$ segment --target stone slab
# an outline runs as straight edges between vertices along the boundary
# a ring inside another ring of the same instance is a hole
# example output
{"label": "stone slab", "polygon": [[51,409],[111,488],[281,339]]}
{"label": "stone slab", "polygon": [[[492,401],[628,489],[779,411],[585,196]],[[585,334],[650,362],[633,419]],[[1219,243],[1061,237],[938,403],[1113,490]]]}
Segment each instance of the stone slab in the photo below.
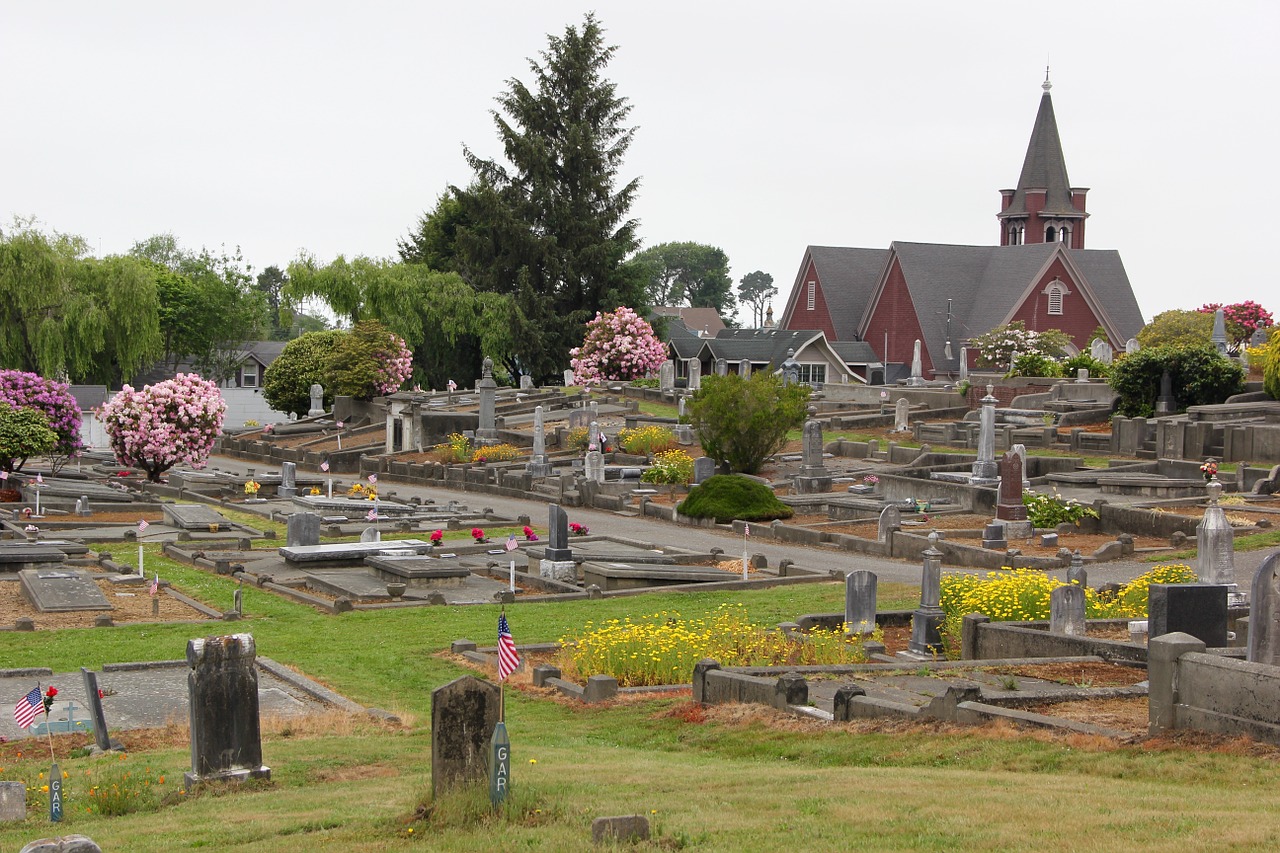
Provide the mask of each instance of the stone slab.
{"label": "stone slab", "polygon": [[0,572],[10,572],[19,571],[30,566],[61,563],[65,561],[67,555],[60,549],[44,543],[26,544],[7,543],[0,546]]}
{"label": "stone slab", "polygon": [[166,524],[185,530],[197,530],[217,532],[233,529],[233,523],[210,506],[202,504],[166,504],[161,505]]}
{"label": "stone slab", "polygon": [[283,546],[277,550],[287,563],[330,563],[359,562],[370,556],[376,556],[387,550],[412,550],[419,554],[429,553],[432,548],[430,542],[414,539],[405,539],[392,542],[369,542],[335,543],[310,546]]}
{"label": "stone slab", "polygon": [[[380,555],[365,557],[364,564],[380,572],[391,575],[408,583],[412,586],[427,585],[433,581],[464,578],[470,574],[468,569],[455,563],[428,556],[399,556]],[[383,583],[392,578],[381,577]]]}
{"label": "stone slab", "polygon": [[112,606],[95,582],[93,573],[74,570],[48,569],[25,569],[18,573],[24,595],[40,612],[58,612],[112,610]]}

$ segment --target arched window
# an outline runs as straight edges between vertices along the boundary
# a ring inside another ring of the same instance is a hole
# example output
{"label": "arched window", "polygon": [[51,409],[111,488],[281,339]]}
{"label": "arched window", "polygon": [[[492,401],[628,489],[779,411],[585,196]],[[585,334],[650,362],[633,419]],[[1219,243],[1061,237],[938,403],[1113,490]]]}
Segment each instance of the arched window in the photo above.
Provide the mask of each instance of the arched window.
{"label": "arched window", "polygon": [[1070,245],[1070,229],[1065,225],[1060,228],[1059,235],[1059,241],[1069,247]]}
{"label": "arched window", "polygon": [[1045,243],[1051,243],[1056,241],[1057,233],[1055,228],[1051,225],[1046,228],[1045,235]]}
{"label": "arched window", "polygon": [[1061,283],[1056,280],[1046,288],[1047,302],[1047,313],[1050,315],[1061,315],[1064,313],[1063,308],[1063,297],[1067,289]]}

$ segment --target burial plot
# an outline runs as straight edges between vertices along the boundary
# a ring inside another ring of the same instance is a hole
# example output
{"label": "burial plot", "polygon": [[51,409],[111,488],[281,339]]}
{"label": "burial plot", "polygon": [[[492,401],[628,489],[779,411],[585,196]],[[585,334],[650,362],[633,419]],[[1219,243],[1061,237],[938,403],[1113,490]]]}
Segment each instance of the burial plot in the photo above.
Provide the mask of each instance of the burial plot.
{"label": "burial plot", "polygon": [[213,532],[223,532],[233,530],[235,525],[210,506],[202,504],[166,504],[161,505],[166,524],[184,530],[197,530]]}
{"label": "burial plot", "polygon": [[63,563],[66,559],[66,555],[62,550],[47,543],[36,544],[18,543],[2,543],[0,547],[0,573],[21,571],[27,569]]}
{"label": "burial plot", "polygon": [[93,574],[74,570],[50,570],[26,569],[18,573],[22,590],[29,602],[41,612],[61,612],[107,610],[114,609],[95,582]]}
{"label": "burial plot", "polygon": [[463,581],[470,573],[468,569],[460,565],[439,559],[425,556],[404,556],[383,554],[365,558],[364,563],[374,571],[375,577],[384,584],[389,581],[394,582],[403,582],[414,588],[430,588],[454,586],[461,586]]}
{"label": "burial plot", "polygon": [[316,566],[333,565],[338,566],[362,561],[365,557],[374,556],[393,547],[398,550],[410,550],[418,554],[430,553],[432,547],[430,543],[415,539],[404,539],[393,543],[374,542],[337,543],[308,546],[283,546],[277,550],[287,564]]}
{"label": "burial plot", "polygon": [[583,562],[581,566],[584,587],[595,585],[606,591],[625,589],[636,589],[687,584],[731,581],[740,579],[739,575],[721,571],[707,567],[643,564]]}
{"label": "burial plot", "polygon": [[328,498],[323,496],[297,495],[291,500],[294,504],[308,510],[317,512],[325,516],[340,514],[353,519],[364,519],[369,511],[377,503],[377,511],[380,516],[415,514],[419,511],[417,506],[381,499],[375,502],[370,500],[338,497]]}

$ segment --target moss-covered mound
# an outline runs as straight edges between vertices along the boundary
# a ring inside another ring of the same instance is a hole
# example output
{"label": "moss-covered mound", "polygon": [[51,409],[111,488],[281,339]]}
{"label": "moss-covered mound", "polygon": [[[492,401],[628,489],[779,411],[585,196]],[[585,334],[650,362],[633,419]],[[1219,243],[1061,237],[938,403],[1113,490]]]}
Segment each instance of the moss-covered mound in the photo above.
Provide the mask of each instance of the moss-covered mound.
{"label": "moss-covered mound", "polygon": [[726,523],[734,519],[749,521],[763,521],[792,517],[793,510],[777,498],[769,487],[751,478],[739,475],[714,475],[691,489],[689,495],[677,508],[681,514],[695,518],[714,518],[717,523]]}

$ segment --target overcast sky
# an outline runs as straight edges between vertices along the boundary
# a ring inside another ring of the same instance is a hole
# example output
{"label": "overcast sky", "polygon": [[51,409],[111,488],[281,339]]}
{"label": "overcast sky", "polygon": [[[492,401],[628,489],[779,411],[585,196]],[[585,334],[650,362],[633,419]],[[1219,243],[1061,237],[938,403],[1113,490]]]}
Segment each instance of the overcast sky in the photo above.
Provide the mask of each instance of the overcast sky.
{"label": "overcast sky", "polygon": [[1016,185],[1049,62],[1055,108],[1072,185],[1089,187],[1087,246],[1119,249],[1144,314],[1253,298],[1280,314],[1280,293],[1268,257],[1277,174],[1280,3],[998,3],[558,2],[43,3],[0,0],[0,217],[35,215],[49,228],[82,235],[102,254],[120,253],[152,233],[173,232],[186,247],[239,245],[256,271],[308,251],[327,262],[337,255],[393,256],[397,243],[447,184],[468,182],[463,143],[484,155],[500,154],[489,110],[509,77],[529,79],[527,59],[593,8],[619,50],[607,73],[632,105],[637,134],[622,174],[642,180],[635,209],[644,245],[687,240],[720,246],[730,258],[734,280],[758,268],[774,275],[780,313],[807,244],[885,247],[893,240],[985,245],[998,243],[999,189]]}

